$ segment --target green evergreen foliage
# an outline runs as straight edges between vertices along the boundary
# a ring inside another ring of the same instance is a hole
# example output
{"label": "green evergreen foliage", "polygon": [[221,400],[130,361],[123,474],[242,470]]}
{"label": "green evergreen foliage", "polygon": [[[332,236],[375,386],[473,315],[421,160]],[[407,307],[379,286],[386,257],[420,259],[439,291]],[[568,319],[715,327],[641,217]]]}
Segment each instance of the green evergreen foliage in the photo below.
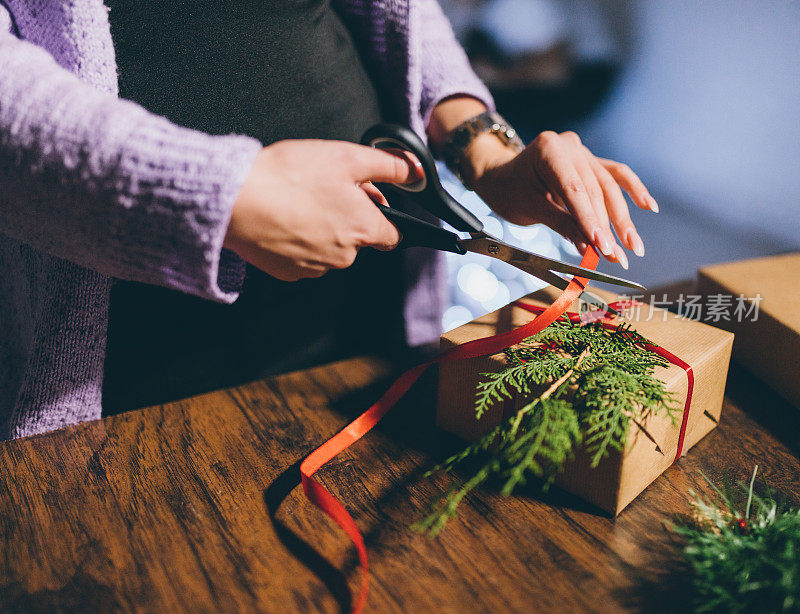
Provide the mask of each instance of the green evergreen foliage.
{"label": "green evergreen foliage", "polygon": [[475,415],[478,420],[496,404],[516,397],[526,400],[514,414],[475,442],[427,472],[428,476],[437,473],[457,473],[463,476],[432,503],[429,514],[414,525],[413,529],[435,535],[456,512],[459,503],[472,490],[491,480],[500,482],[502,495],[508,496],[531,475],[544,480],[546,488],[571,457],[576,446],[583,445],[591,456],[593,467],[612,449],[623,450],[633,421],[640,425],[649,416],[665,412],[675,421],[672,397],[654,374],[655,367],[668,365],[667,361],[644,347],[646,340],[626,323],[612,330],[597,322],[583,325],[562,317],[541,332],[506,350],[507,365],[500,372],[483,374],[476,392]]}
{"label": "green evergreen foliage", "polygon": [[769,489],[763,498],[753,493],[757,466],[749,485],[739,484],[741,491],[738,497],[727,487],[726,492],[716,489],[718,501],[703,500],[693,492],[695,515],[691,521],[674,523],[669,526],[684,539],[683,558],[689,566],[696,611],[733,613],[758,612],[800,612],[800,510],[777,503]]}

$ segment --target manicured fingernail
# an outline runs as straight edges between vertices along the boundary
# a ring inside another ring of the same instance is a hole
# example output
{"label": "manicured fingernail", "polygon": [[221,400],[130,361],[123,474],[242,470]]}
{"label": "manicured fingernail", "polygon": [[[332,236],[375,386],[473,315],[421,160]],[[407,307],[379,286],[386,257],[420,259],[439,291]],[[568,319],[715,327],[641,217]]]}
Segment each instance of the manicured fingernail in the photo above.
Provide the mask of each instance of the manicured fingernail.
{"label": "manicured fingernail", "polygon": [[595,228],[593,235],[593,241],[605,256],[609,256],[613,255],[612,243],[607,233],[603,231],[599,228]]}
{"label": "manicured fingernail", "polygon": [[647,204],[648,202],[649,207],[653,212],[658,213],[659,211],[659,207],[657,203],[654,198],[650,195],[649,194],[646,198]]}
{"label": "manicured fingernail", "polygon": [[421,163],[417,156],[410,152],[402,150],[392,150],[402,157],[408,165],[412,168],[415,175],[413,178],[419,180],[424,176],[424,171]]}
{"label": "manicured fingernail", "polygon": [[615,245],[614,251],[620,265],[626,270],[629,268],[628,260],[626,255],[622,248],[618,245]]}
{"label": "manicured fingernail", "polygon": [[643,242],[642,240],[636,231],[631,229],[627,234],[628,243],[635,254],[639,257],[643,257],[645,252]]}

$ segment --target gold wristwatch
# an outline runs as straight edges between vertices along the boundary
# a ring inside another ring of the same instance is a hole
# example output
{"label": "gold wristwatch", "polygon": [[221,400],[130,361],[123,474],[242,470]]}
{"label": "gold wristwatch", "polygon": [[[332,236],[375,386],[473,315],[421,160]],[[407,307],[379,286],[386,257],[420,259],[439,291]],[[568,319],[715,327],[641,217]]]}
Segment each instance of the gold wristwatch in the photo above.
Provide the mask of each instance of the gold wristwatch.
{"label": "gold wristwatch", "polygon": [[468,189],[473,189],[465,180],[462,174],[461,166],[464,160],[464,152],[469,145],[478,135],[488,132],[495,135],[507,146],[518,153],[525,149],[525,144],[514,129],[498,112],[487,111],[467,120],[452,130],[441,150],[441,156],[446,165]]}

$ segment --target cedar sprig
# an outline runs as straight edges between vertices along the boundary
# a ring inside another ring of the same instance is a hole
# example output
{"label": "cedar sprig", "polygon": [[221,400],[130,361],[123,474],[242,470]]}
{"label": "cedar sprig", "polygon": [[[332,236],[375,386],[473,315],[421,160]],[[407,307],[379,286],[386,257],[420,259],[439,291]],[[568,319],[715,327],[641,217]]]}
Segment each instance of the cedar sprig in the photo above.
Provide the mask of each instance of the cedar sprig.
{"label": "cedar sprig", "polygon": [[740,483],[738,496],[727,487],[724,493],[703,476],[716,492],[716,500],[704,499],[692,492],[694,513],[692,520],[669,523],[670,528],[684,539],[683,557],[691,571],[692,594],[697,612],[800,612],[800,510],[778,502],[767,487],[763,497],[754,492],[757,465],[748,485]]}
{"label": "cedar sprig", "polygon": [[576,358],[572,356],[556,354],[535,356],[535,361],[533,352],[522,350],[516,351],[506,350],[506,355],[509,365],[502,374],[486,373],[480,374],[487,379],[478,384],[475,407],[476,419],[480,419],[496,402],[502,402],[516,394],[526,395],[531,393],[533,387],[539,386],[557,379],[574,366]]}
{"label": "cedar sprig", "polygon": [[537,399],[520,409],[511,421],[507,429],[500,425],[480,440],[425,474],[429,476],[436,472],[447,472],[469,460],[472,469],[470,476],[462,482],[456,482],[432,504],[430,513],[412,526],[414,530],[435,536],[456,513],[457,508],[464,496],[493,477],[502,483],[501,492],[508,497],[516,486],[525,482],[526,471],[539,475],[543,473],[546,467],[566,462],[565,454],[580,437],[580,430],[577,416],[570,404],[560,399]]}
{"label": "cedar sprig", "polygon": [[[545,488],[554,480],[579,444],[583,444],[595,467],[612,449],[623,450],[632,422],[640,424],[650,415],[665,412],[674,420],[673,398],[654,374],[655,367],[667,366],[667,361],[642,346],[647,341],[626,323],[612,330],[597,322],[583,325],[561,318],[542,331],[505,351],[506,367],[497,373],[485,373],[476,390],[475,417],[479,420],[495,404],[517,397],[527,400],[513,415],[476,441],[427,472],[426,476],[457,471],[464,476],[434,500],[426,517],[414,524],[413,528],[434,535],[438,533],[467,494],[490,480],[499,482],[501,495],[508,496],[531,475],[544,480]],[[546,391],[535,394],[549,384]]]}

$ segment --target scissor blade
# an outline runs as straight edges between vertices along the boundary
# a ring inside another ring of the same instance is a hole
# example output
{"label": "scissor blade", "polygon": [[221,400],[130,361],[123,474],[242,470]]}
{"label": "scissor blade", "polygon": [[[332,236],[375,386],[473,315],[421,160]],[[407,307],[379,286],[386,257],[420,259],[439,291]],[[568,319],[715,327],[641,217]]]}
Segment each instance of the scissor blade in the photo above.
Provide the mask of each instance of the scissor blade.
{"label": "scissor blade", "polygon": [[471,238],[459,240],[459,244],[468,251],[485,255],[507,262],[515,266],[527,264],[539,270],[545,269],[578,276],[615,285],[645,290],[644,286],[632,281],[566,263],[520,249],[510,245],[484,234],[483,236],[475,235]]}
{"label": "scissor blade", "polygon": [[[530,268],[523,264],[521,265],[513,264],[516,268],[534,276],[551,285],[562,290],[566,289],[570,282],[556,274],[546,269],[539,270]],[[603,311],[611,313],[615,315],[621,315],[616,310],[611,307],[606,301],[588,291],[584,290],[579,296],[580,300],[586,303],[600,307]]]}

